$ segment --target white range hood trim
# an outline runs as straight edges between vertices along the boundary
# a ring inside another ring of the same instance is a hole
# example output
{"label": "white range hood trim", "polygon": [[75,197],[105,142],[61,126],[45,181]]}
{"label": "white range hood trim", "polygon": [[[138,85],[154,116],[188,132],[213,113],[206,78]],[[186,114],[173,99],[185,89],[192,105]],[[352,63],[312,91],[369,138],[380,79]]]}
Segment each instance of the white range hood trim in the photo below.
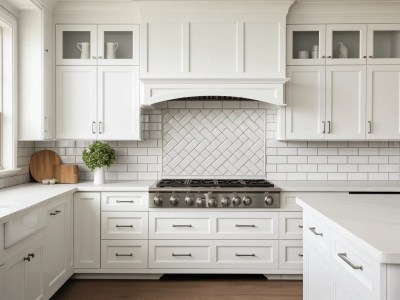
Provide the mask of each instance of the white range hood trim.
{"label": "white range hood trim", "polygon": [[286,78],[260,79],[170,79],[155,79],[141,79],[141,107],[148,107],[160,102],[182,98],[208,96],[223,96],[245,98],[259,101],[280,106],[285,106],[284,101],[284,84],[290,79]]}

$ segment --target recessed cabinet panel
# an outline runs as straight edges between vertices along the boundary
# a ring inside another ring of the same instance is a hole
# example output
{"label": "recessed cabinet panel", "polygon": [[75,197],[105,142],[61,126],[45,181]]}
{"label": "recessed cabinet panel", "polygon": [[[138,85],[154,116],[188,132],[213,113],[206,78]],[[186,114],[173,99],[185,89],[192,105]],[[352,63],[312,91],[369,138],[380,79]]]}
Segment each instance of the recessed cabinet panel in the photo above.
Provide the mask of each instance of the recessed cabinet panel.
{"label": "recessed cabinet panel", "polygon": [[309,66],[307,67],[288,67],[287,73],[290,80],[286,85],[286,137],[289,139],[306,139],[311,140],[324,138],[325,106],[325,67],[321,66]]}
{"label": "recessed cabinet panel", "polygon": [[366,66],[337,66],[325,68],[327,72],[326,85],[326,139],[365,139],[365,126],[366,86]]}
{"label": "recessed cabinet panel", "polygon": [[382,140],[400,140],[400,66],[396,65],[391,66],[368,66],[367,85],[368,89],[367,93],[368,97],[367,102],[367,139]]}
{"label": "recessed cabinet panel", "polygon": [[147,72],[152,73],[167,74],[182,73],[182,52],[183,42],[182,38],[183,34],[183,24],[179,23],[152,23],[147,25],[147,48],[145,48],[147,59],[143,65],[147,64]]}

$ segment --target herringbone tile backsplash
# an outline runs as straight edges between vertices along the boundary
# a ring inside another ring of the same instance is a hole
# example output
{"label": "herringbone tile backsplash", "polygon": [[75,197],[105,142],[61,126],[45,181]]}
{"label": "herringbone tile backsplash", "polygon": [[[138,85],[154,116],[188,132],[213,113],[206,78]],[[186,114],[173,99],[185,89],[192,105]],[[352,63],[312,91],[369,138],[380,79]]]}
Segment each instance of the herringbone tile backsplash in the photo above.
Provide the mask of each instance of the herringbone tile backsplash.
{"label": "herringbone tile backsplash", "polygon": [[254,109],[169,109],[163,113],[163,175],[168,176],[253,176],[265,174],[265,110]]}

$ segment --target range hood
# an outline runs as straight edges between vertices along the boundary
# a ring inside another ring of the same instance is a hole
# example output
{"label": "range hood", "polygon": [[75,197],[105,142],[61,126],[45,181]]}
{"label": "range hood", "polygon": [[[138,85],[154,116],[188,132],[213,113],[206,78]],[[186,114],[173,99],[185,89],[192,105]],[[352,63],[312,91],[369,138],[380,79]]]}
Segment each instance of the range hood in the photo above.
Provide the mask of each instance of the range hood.
{"label": "range hood", "polygon": [[149,106],[161,102],[180,98],[218,96],[224,96],[250,99],[278,105],[284,105],[284,85],[288,80],[285,72],[286,16],[293,1],[267,1],[258,0],[254,1],[192,1],[183,3],[179,1],[166,4],[161,1],[145,1],[141,8],[141,68],[140,72],[141,90],[141,106]]}

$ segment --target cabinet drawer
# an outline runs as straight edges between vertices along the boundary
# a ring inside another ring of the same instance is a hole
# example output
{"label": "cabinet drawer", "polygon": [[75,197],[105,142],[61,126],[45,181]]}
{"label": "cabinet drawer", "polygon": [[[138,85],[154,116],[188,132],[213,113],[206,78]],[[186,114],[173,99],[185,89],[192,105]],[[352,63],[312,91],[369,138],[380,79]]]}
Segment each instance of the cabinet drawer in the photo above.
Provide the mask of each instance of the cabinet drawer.
{"label": "cabinet drawer", "polygon": [[279,238],[282,239],[302,239],[303,237],[303,227],[302,212],[280,212],[279,215]]}
{"label": "cabinet drawer", "polygon": [[147,240],[124,241],[116,240],[102,240],[101,243],[101,268],[116,268],[120,269],[133,268],[147,268]]}
{"label": "cabinet drawer", "polygon": [[278,239],[278,213],[269,212],[269,213],[258,212],[246,213],[232,213],[220,212],[216,218],[216,228],[217,238],[228,239]]}
{"label": "cabinet drawer", "polygon": [[149,241],[149,268],[211,268],[211,251],[212,247],[209,243],[209,241],[197,240],[182,240],[178,241],[174,240],[166,240],[154,241]]}
{"label": "cabinet drawer", "polygon": [[148,239],[148,214],[145,212],[102,212],[101,217],[101,239]]}
{"label": "cabinet drawer", "polygon": [[304,240],[306,240],[318,251],[323,255],[329,256],[330,251],[330,247],[331,239],[329,227],[322,221],[318,218],[313,215],[304,215],[304,228],[303,232],[304,236]]}
{"label": "cabinet drawer", "polygon": [[101,205],[102,211],[148,211],[148,192],[105,192],[101,194]]}
{"label": "cabinet drawer", "polygon": [[223,241],[217,241],[216,250],[216,262],[215,267],[220,268],[235,268],[278,269],[278,241],[272,241],[266,240],[262,241],[256,240],[249,240],[244,243],[241,241],[236,241],[227,240]]}
{"label": "cabinet drawer", "polygon": [[149,213],[150,221],[150,239],[195,239],[199,238],[208,239],[211,232],[211,218],[207,214],[189,213],[181,213]]}
{"label": "cabinet drawer", "polygon": [[279,269],[283,269],[302,270],[303,266],[303,240],[279,240]]}

